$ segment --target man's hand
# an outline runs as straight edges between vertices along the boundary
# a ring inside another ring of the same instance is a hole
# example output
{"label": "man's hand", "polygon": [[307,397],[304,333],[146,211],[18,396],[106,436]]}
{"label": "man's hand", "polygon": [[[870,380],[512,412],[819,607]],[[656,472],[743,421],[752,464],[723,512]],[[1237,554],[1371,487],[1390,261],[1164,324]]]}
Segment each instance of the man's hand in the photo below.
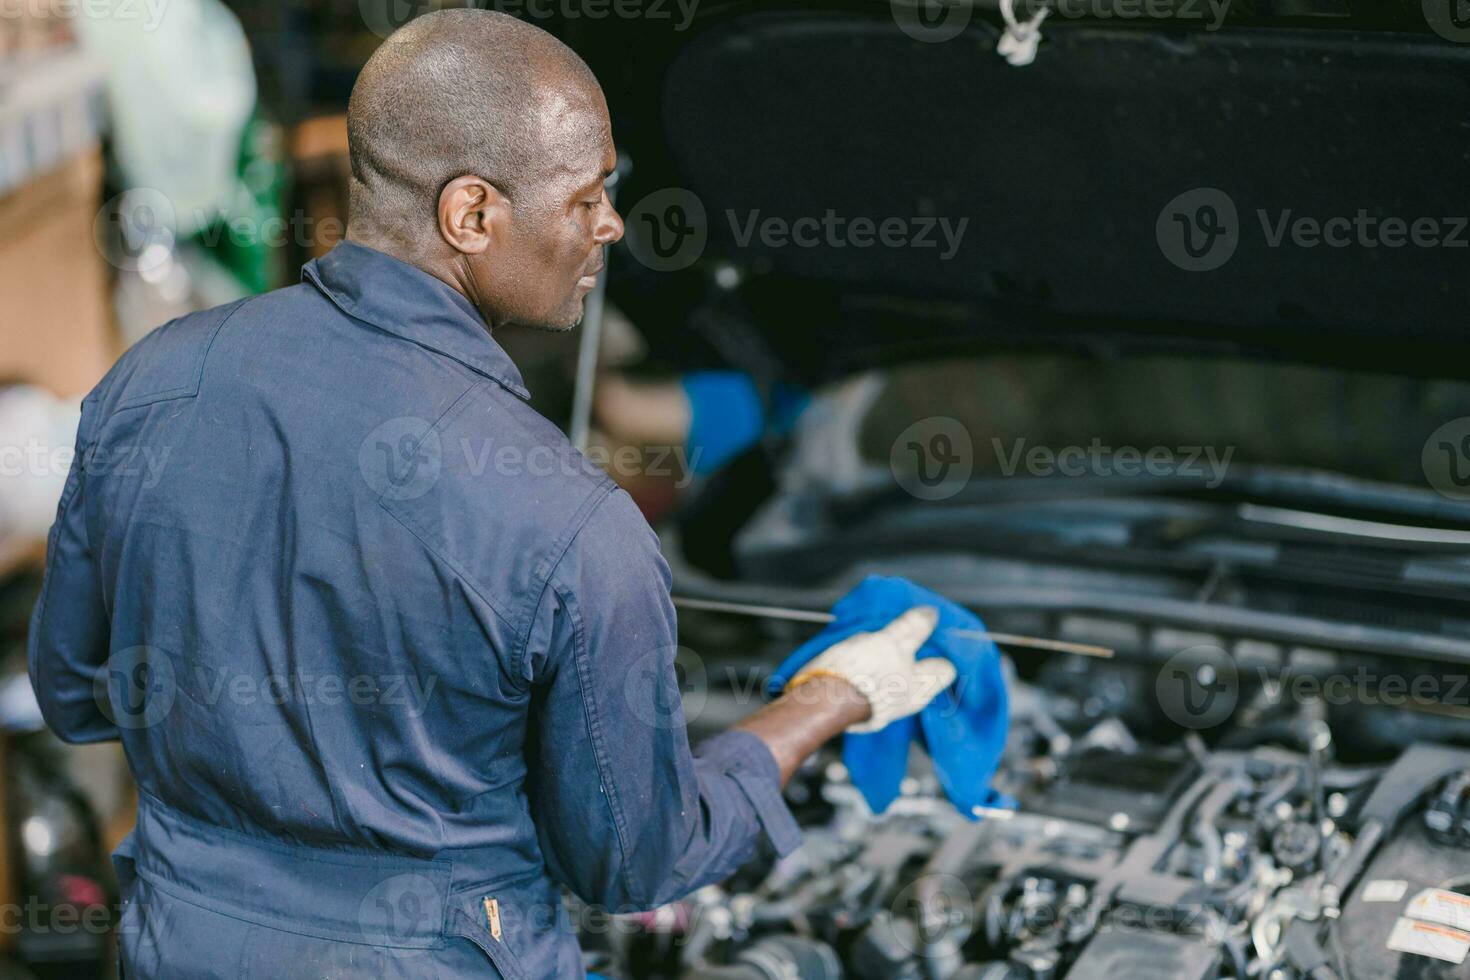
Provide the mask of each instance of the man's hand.
{"label": "man's hand", "polygon": [[915,654],[935,628],[938,613],[931,607],[917,607],[901,615],[879,631],[856,634],[831,646],[809,662],[787,686],[784,695],[735,726],[757,735],[766,743],[779,765],[783,786],[804,759],[830,738],[844,731],[873,732],[900,718],[916,713],[956,679],[955,667],[942,657],[915,662]]}
{"label": "man's hand", "polygon": [[880,630],[856,634],[833,645],[808,662],[787,685],[786,692],[799,700],[801,695],[797,688],[819,677],[835,677],[850,683],[871,706],[871,717],[848,727],[848,731],[858,733],[876,732],[896,720],[915,714],[956,680],[956,667],[943,657],[915,660],[916,654],[934,630],[938,619],[937,610],[928,605],[908,610]]}

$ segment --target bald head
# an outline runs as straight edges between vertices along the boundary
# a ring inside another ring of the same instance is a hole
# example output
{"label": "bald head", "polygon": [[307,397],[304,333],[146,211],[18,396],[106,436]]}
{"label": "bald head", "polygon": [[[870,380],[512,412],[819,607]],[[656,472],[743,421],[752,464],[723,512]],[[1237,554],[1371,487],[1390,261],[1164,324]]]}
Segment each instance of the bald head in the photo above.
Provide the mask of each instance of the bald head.
{"label": "bald head", "polygon": [[568,329],[581,319],[586,295],[595,287],[607,246],[619,240],[624,229],[605,187],[617,161],[605,99],[589,69],[571,50],[546,33],[501,13],[470,8],[447,10],[419,17],[391,36],[367,63],[354,86],[347,115],[352,175],[348,237],[411,264],[451,285],[474,304],[490,329],[512,323],[544,329]]}
{"label": "bald head", "polygon": [[517,206],[537,178],[558,166],[559,145],[570,136],[555,124],[580,110],[590,119],[606,118],[599,86],[582,59],[554,37],[511,16],[487,10],[452,9],[419,16],[385,41],[364,67],[352,91],[348,112],[352,220],[372,222],[378,230],[411,240],[432,230],[432,216],[440,190],[455,177],[470,174],[484,178]]}

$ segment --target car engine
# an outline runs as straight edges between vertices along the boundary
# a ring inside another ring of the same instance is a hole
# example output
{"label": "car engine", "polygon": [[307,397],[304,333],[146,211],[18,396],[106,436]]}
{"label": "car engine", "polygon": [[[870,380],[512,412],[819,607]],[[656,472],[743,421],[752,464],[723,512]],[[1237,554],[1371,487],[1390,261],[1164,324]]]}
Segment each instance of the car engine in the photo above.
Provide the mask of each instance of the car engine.
{"label": "car engine", "polygon": [[1332,726],[1306,709],[1255,727],[1227,728],[1207,741],[1191,731],[1169,741],[1145,741],[1117,715],[1094,718],[1102,674],[1082,686],[1057,683],[1065,670],[1012,681],[1013,729],[995,786],[1018,805],[965,817],[944,798],[922,752],[915,751],[902,797],[882,815],[872,815],[835,754],[820,755],[792,780],[787,797],[804,828],[805,844],[784,860],[758,859],[724,885],[705,888],[676,905],[584,928],[594,967],[609,976],[698,980],[1037,980],[1116,976],[1181,980],[1459,976],[1470,903],[1470,752],[1437,745],[1411,744],[1386,763],[1341,763]]}

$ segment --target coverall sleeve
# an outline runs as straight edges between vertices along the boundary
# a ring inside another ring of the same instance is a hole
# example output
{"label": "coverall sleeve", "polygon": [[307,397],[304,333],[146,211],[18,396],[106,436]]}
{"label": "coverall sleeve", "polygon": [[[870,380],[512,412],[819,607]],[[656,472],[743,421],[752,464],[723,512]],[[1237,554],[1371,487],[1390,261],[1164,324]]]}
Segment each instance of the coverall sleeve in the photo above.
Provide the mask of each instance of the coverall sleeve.
{"label": "coverall sleeve", "polygon": [[86,489],[85,463],[99,427],[98,388],[84,400],[74,455],[48,539],[46,570],[40,596],[32,612],[28,640],[28,670],[45,721],[61,739],[77,744],[117,739],[120,732],[103,712],[94,694],[94,680],[109,656],[110,622],[90,544],[83,506]]}
{"label": "coverall sleeve", "polygon": [[[542,847],[551,873],[585,900],[615,911],[653,908],[727,877],[751,856],[763,831],[782,856],[800,844],[801,834],[781,796],[778,767],[766,744],[749,732],[731,731],[712,737],[691,752],[676,667],[676,619],[669,592],[670,576],[654,535],[626,493],[615,489],[600,503],[561,558],[549,581],[527,651],[536,689],[533,697],[531,799]],[[692,687],[700,687],[702,669],[691,670]]]}

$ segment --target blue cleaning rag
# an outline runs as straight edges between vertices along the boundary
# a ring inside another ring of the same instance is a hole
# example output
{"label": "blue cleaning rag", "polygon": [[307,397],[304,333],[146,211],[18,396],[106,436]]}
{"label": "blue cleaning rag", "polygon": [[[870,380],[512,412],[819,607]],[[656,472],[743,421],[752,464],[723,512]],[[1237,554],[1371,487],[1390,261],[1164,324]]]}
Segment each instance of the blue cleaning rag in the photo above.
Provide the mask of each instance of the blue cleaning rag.
{"label": "blue cleaning rag", "polygon": [[932,759],[943,790],[961,812],[974,819],[973,806],[1011,806],[1011,802],[989,787],[1001,757],[1009,725],[1008,699],[999,652],[991,640],[954,636],[949,629],[984,630],[980,618],[944,597],[899,577],[869,576],[833,607],[835,620],[782,663],[769,682],[772,695],[778,694],[804,664],[831,645],[856,633],[877,630],[914,605],[932,605],[940,611],[937,628],[917,654],[918,659],[943,655],[957,666],[957,681],[915,716],[899,720],[874,733],[845,735],[843,757],[852,779],[875,814],[884,811],[898,795],[907,767],[910,742],[918,738]]}

